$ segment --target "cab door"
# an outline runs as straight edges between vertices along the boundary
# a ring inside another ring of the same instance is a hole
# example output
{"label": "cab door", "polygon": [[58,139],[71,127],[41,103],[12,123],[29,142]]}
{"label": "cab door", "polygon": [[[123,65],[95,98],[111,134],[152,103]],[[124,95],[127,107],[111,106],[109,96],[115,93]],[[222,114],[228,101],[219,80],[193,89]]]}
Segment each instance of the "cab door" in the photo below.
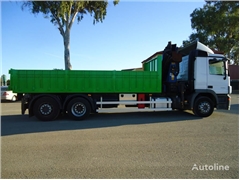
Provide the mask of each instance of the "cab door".
{"label": "cab door", "polygon": [[215,58],[209,58],[208,63],[209,66],[207,75],[208,77],[207,85],[207,89],[215,91],[216,94],[228,94],[228,88],[230,84],[230,77],[226,74],[228,74],[226,71],[226,62],[222,60],[224,59],[222,58],[217,58],[213,57]]}

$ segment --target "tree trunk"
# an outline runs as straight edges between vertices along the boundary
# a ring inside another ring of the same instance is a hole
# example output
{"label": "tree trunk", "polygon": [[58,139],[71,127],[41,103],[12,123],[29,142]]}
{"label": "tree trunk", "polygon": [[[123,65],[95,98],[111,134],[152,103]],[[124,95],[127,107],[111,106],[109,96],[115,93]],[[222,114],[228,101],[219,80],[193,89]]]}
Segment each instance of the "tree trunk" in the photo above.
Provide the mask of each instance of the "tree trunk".
{"label": "tree trunk", "polygon": [[64,43],[64,58],[65,66],[65,70],[71,70],[72,68],[70,61],[70,29],[66,28],[66,29],[65,33],[63,37]]}

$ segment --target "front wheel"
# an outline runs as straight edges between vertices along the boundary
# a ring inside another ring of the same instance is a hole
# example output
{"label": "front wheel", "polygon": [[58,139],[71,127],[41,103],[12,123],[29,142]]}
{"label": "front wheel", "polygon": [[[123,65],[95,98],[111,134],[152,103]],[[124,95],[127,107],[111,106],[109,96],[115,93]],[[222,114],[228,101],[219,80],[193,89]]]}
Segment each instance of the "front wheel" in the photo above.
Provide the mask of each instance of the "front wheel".
{"label": "front wheel", "polygon": [[90,110],[90,105],[87,100],[84,99],[79,97],[80,98],[75,98],[71,100],[68,104],[67,109],[68,116],[73,119],[78,120],[82,120],[89,116],[90,112],[91,108]]}
{"label": "front wheel", "polygon": [[203,117],[207,117],[211,115],[213,113],[214,109],[214,104],[212,100],[210,98],[206,97],[199,97],[195,100],[193,108],[193,113],[197,116]]}

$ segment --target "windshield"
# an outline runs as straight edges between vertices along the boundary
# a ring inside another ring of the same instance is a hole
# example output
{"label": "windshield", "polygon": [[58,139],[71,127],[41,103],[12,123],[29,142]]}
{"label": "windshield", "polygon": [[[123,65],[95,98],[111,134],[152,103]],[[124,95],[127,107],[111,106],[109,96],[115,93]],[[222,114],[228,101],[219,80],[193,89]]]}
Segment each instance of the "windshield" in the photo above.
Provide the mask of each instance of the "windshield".
{"label": "windshield", "polygon": [[179,65],[179,73],[177,77],[178,81],[187,81],[188,79],[188,68],[189,70],[188,63],[189,57],[188,55],[183,57],[182,56],[182,60]]}

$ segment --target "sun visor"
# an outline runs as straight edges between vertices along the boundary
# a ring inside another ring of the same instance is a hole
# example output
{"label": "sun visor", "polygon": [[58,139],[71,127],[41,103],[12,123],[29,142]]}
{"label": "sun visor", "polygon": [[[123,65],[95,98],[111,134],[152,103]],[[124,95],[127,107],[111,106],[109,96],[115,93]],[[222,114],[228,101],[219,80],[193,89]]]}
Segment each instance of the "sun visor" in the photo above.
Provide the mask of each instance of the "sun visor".
{"label": "sun visor", "polygon": [[178,53],[182,54],[183,56],[188,55],[189,55],[189,53],[193,50],[200,50],[206,52],[210,54],[214,54],[214,53],[210,48],[203,44],[197,41],[196,41],[192,43],[191,43],[185,47],[180,48],[178,51]]}

